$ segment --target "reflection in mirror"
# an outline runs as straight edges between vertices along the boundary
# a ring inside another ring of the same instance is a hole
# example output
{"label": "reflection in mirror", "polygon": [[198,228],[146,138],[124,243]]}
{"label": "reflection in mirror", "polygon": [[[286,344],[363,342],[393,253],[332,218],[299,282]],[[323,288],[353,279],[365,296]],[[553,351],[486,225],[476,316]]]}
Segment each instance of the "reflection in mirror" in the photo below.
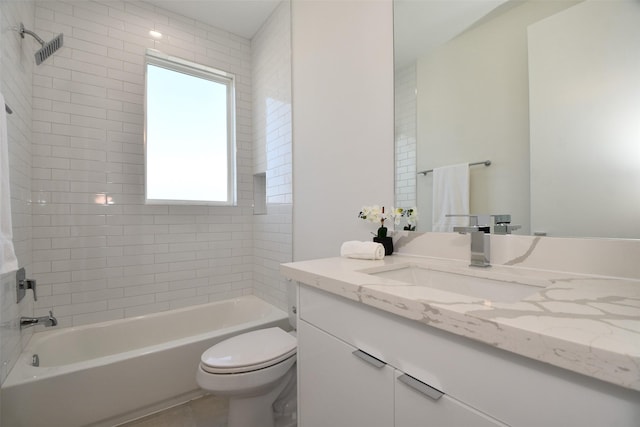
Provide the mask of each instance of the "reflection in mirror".
{"label": "reflection in mirror", "polygon": [[[491,160],[491,167],[470,167],[470,211],[474,213],[511,214],[513,223],[524,226],[517,233],[544,233],[554,236],[593,236],[640,238],[640,151],[638,118],[640,106],[639,64],[629,52],[639,51],[640,5],[638,1],[474,1],[430,1],[396,0],[394,7],[396,42],[396,205],[401,207],[417,205],[420,216],[418,231],[431,231],[433,174],[418,175],[418,171],[455,164]],[[431,33],[418,38],[436,40],[421,47],[406,41],[416,36],[410,28],[422,12],[427,12]],[[438,27],[447,27],[456,31],[443,32]]]}

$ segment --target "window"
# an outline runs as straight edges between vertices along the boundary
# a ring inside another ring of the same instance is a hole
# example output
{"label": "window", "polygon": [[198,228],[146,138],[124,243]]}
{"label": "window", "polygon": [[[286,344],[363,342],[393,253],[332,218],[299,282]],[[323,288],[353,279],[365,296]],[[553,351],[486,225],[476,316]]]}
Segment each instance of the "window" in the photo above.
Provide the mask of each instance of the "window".
{"label": "window", "polygon": [[145,195],[147,203],[178,203],[231,205],[235,203],[235,159],[234,76],[215,69],[164,55],[156,51],[148,50],[146,58],[145,130]]}

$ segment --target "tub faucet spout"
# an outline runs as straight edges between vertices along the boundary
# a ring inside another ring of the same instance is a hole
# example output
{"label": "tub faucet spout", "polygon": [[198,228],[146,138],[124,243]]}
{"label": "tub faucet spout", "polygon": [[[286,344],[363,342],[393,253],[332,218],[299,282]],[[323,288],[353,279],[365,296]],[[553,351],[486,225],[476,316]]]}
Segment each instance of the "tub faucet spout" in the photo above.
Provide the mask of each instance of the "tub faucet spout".
{"label": "tub faucet spout", "polygon": [[53,316],[53,312],[50,310],[48,316],[36,317],[24,317],[24,316],[20,318],[20,328],[27,328],[36,325],[41,324],[47,327],[57,326],[58,322],[56,318]]}

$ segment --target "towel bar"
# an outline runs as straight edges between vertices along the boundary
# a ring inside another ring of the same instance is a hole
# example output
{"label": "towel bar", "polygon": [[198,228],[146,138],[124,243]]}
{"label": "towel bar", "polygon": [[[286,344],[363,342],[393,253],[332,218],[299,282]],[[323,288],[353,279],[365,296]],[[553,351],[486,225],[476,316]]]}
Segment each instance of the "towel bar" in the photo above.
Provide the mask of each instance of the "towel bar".
{"label": "towel bar", "polygon": [[[489,160],[485,160],[485,161],[470,163],[469,166],[482,165],[489,166],[491,165],[491,161]],[[421,174],[425,176],[429,173],[434,171],[432,170],[434,169],[431,169],[427,170],[421,171],[417,173],[418,175]]]}

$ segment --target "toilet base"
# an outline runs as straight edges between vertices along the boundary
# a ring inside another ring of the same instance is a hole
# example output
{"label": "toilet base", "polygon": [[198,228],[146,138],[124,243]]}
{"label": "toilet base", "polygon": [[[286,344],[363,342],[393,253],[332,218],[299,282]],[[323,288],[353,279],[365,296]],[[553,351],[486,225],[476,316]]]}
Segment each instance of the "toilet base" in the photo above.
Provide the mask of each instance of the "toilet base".
{"label": "toilet base", "polygon": [[275,427],[297,427],[297,377],[294,373],[286,386],[273,404],[272,408],[274,412],[275,422]]}
{"label": "toilet base", "polygon": [[289,391],[293,382],[295,388],[295,368],[288,372],[279,385],[268,393],[264,395],[245,397],[239,397],[235,396],[230,398],[229,403],[228,427],[292,427],[297,424],[289,422],[292,418],[295,422],[295,414],[284,414],[281,420],[276,424],[277,415],[274,411],[274,403],[283,393]]}
{"label": "toilet base", "polygon": [[243,427],[254,426],[275,427],[273,411],[270,404],[261,397],[247,398],[231,398],[229,404],[228,422],[227,427]]}

